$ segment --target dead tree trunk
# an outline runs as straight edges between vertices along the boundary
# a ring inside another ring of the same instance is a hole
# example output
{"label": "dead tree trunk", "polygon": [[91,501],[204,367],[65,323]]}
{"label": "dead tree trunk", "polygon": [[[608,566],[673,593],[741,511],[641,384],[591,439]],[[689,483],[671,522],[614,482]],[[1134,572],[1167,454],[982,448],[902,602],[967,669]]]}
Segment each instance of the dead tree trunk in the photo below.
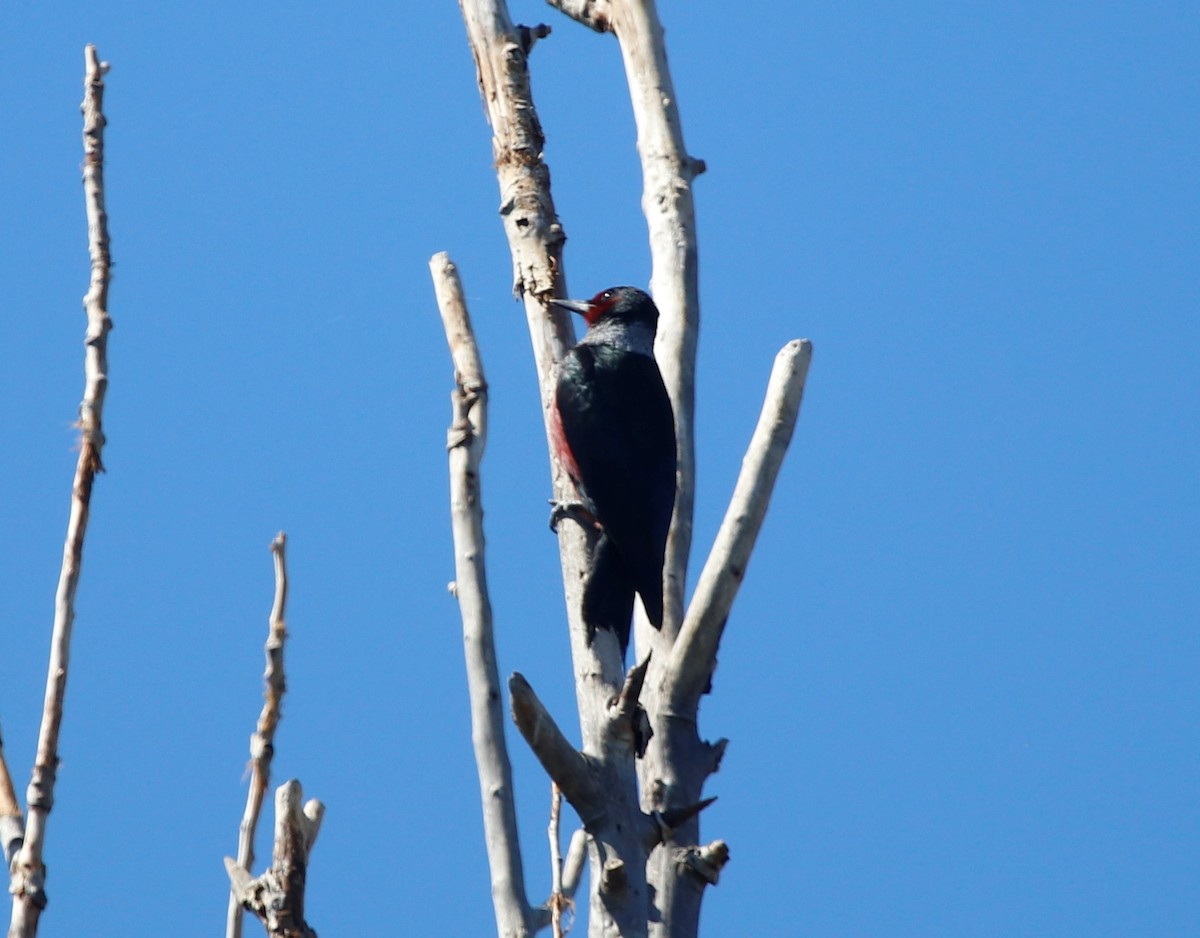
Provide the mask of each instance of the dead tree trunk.
{"label": "dead tree trunk", "polygon": [[[599,632],[590,644],[579,603],[596,532],[577,524],[558,527],[582,744],[576,751],[521,674],[509,679],[512,715],[522,735],[583,824],[555,877],[563,892],[534,907],[525,894],[512,809],[511,777],[497,705],[499,691],[483,557],[481,460],[486,433],[486,384],[456,274],[443,254],[431,263],[456,374],[454,421],[449,434],[458,597],[466,636],[473,726],[499,935],[529,935],[555,921],[552,911],[575,890],[582,847],[586,844],[590,868],[589,936],[696,936],[704,886],[716,883],[730,852],[721,840],[700,844],[699,818],[705,781],[719,766],[726,742],[707,743],[697,733],[698,702],[709,687],[719,641],[744,573],[798,414],[812,346],[805,340],[790,341],[778,354],[761,415],[725,518],[689,605],[683,599],[691,540],[694,482],[694,373],[699,322],[696,236],[691,185],[704,163],[687,155],[657,14],[652,0],[551,0],[552,5],[598,32],[613,32],[619,43],[634,106],[653,271],[650,287],[661,313],[655,354],[674,406],[678,447],[678,490],[664,575],[665,613],[662,631],[651,629],[640,612],[636,628],[638,664],[625,673],[620,648],[611,633]],[[501,196],[500,212],[513,258],[515,295],[523,302],[533,344],[548,442],[557,365],[576,338],[570,321],[547,301],[566,295],[562,250],[565,237],[554,208],[527,66],[528,53],[550,28],[515,26],[503,0],[459,0],[492,133]],[[553,496],[560,502],[576,500],[573,484],[549,448]]]}

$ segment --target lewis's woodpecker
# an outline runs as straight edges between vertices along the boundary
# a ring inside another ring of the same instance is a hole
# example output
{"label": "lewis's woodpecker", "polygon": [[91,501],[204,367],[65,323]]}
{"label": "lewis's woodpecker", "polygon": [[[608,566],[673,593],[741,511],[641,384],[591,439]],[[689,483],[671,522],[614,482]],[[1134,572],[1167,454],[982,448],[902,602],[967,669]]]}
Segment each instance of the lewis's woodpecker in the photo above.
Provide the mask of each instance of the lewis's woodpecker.
{"label": "lewis's woodpecker", "polygon": [[663,572],[665,548],[675,500],[677,459],[673,409],[652,352],[659,312],[650,296],[635,287],[619,286],[602,291],[588,301],[553,300],[553,304],[582,314],[588,325],[587,334],[564,357],[556,386],[554,440],[560,461],[580,491],[585,506],[603,530],[589,567],[581,608],[590,638],[598,628],[616,632],[623,656],[629,641],[635,591],[640,596],[650,623],[661,629],[663,614]]}

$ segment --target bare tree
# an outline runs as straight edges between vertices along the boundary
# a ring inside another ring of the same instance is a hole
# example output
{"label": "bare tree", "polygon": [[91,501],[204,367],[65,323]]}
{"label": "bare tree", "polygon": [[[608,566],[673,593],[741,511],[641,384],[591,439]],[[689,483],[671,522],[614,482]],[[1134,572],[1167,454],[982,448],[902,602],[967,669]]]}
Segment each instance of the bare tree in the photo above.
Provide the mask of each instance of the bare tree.
{"label": "bare tree", "polygon": [[[799,411],[811,350],[807,340],[790,341],[777,355],[766,398],[731,501],[690,603],[684,607],[684,586],[691,541],[695,464],[693,438],[695,356],[699,324],[697,257],[691,183],[705,167],[686,153],[660,25],[652,0],[550,0],[551,4],[590,28],[615,35],[624,61],[636,122],[652,263],[651,289],[661,314],[655,354],[673,404],[678,447],[677,496],[664,573],[665,614],[662,631],[651,629],[641,613],[635,626],[639,662],[625,674],[620,646],[610,632],[598,632],[590,643],[579,600],[597,533],[589,525],[561,524],[558,529],[582,746],[576,751],[520,673],[508,680],[513,718],[526,741],[582,822],[563,861],[554,853],[555,895],[536,907],[525,894],[502,719],[484,561],[480,467],[486,435],[486,382],[456,273],[444,254],[430,262],[455,369],[454,417],[449,439],[456,584],[463,619],[475,744],[498,931],[501,936],[526,936],[557,922],[555,911],[574,890],[585,847],[590,869],[589,934],[596,936],[695,936],[704,888],[716,882],[730,852],[722,840],[701,844],[699,826],[704,784],[720,763],[726,742],[707,743],[697,732],[698,704],[710,685],[720,638],[739,588]],[[548,301],[567,295],[562,253],[565,235],[554,208],[527,65],[530,49],[551,30],[514,25],[502,0],[459,0],[493,134],[493,151],[501,195],[500,211],[513,259],[515,295],[525,304],[549,442],[557,364],[575,340],[572,324]],[[553,499],[561,503],[579,500],[573,484],[549,447]]]}
{"label": "bare tree", "polygon": [[[683,594],[691,545],[695,463],[693,437],[695,355],[699,323],[697,257],[691,183],[704,165],[687,155],[653,0],[550,0],[578,22],[618,38],[634,105],[653,267],[650,286],[662,314],[655,353],[674,407],[678,487],[664,573],[664,622],[660,631],[636,621],[637,664],[625,671],[622,649],[612,632],[590,633],[581,611],[582,588],[598,535],[592,525],[560,524],[558,532],[582,746],[577,750],[522,675],[507,680],[512,719],[552,781],[551,838],[552,895],[536,904],[527,895],[517,829],[485,563],[481,467],[487,432],[487,385],[457,272],[444,254],[430,264],[456,373],[449,446],[457,595],[462,611],[474,739],[498,933],[525,937],[550,927],[555,935],[589,864],[589,933],[596,936],[695,936],[704,886],[716,883],[730,853],[723,841],[700,842],[705,781],[718,767],[726,742],[708,743],[697,733],[698,704],[710,685],[720,638],[745,570],[799,411],[812,346],[802,339],[786,344],[776,359],[763,408],[722,526],[688,605]],[[88,45],[84,105],[84,179],[92,273],[84,304],[87,314],[85,390],[80,409],[81,444],[55,612],[43,718],[24,817],[0,746],[0,846],[10,867],[13,904],[9,938],[33,938],[45,900],[44,838],[53,799],[74,609],[93,482],[102,465],[102,413],[107,383],[109,253],[103,182],[103,77],[107,66]],[[515,27],[502,0],[459,0],[490,121],[502,199],[500,209],[514,261],[514,292],[523,302],[532,341],[548,442],[557,365],[576,340],[572,323],[548,301],[567,295],[562,253],[565,236],[554,209],[526,57],[550,27]],[[231,888],[227,935],[241,935],[243,908],[255,912],[271,936],[305,938],[316,934],[304,919],[304,889],[309,854],[320,828],[324,808],[292,780],[277,788],[273,864],[257,878],[252,875],[254,833],[265,795],[284,685],[286,574],[283,535],[273,543],[277,587],[269,625],[263,709],[251,744],[251,783],[236,857],[225,860]],[[574,484],[549,448],[553,498],[561,504],[579,500]],[[563,856],[559,832],[560,792],[581,819]]]}

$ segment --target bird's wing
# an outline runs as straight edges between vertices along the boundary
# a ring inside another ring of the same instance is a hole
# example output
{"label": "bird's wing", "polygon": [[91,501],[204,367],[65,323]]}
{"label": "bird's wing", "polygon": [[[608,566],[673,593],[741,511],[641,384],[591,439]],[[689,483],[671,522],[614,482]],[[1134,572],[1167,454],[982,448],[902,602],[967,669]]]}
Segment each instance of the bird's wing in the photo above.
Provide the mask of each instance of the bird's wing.
{"label": "bird's wing", "polygon": [[579,345],[566,355],[556,393],[564,434],[580,473],[583,489],[609,536],[626,558],[652,621],[661,619],[661,571],[675,495],[677,453],[671,404],[655,361],[648,356],[619,351],[605,345]]}

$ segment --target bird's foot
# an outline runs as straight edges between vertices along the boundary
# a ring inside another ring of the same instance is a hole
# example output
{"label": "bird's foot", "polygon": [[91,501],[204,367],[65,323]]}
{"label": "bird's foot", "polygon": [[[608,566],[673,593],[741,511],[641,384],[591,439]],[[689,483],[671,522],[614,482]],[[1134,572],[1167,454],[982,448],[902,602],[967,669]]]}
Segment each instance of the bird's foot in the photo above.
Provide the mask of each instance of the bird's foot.
{"label": "bird's foot", "polygon": [[590,527],[598,531],[601,530],[601,525],[589,509],[581,502],[562,502],[551,498],[548,503],[552,506],[549,522],[549,526],[552,531],[557,533],[559,523],[566,518],[572,518],[586,528]]}

